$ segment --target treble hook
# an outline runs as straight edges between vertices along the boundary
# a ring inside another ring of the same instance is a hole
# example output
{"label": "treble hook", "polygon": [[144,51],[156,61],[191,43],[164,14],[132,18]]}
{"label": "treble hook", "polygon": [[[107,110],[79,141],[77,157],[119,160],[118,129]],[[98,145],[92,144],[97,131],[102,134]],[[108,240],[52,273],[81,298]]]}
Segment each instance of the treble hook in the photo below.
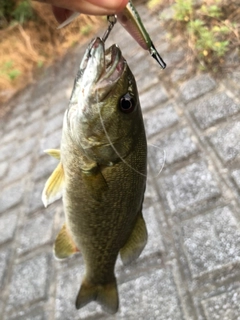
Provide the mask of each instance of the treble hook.
{"label": "treble hook", "polygon": [[109,23],[108,27],[104,34],[102,38],[102,40],[104,43],[107,39],[110,33],[117,21],[117,16],[115,15],[109,15],[108,14],[107,19]]}

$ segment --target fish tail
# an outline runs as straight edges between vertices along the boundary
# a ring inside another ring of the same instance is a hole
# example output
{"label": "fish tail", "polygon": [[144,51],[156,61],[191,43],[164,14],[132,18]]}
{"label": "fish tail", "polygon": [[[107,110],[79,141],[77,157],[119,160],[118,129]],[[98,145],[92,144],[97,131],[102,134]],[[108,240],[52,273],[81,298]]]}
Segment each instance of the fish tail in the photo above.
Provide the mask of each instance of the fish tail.
{"label": "fish tail", "polygon": [[106,312],[113,314],[117,312],[119,303],[118,293],[116,279],[114,278],[115,279],[111,282],[107,283],[103,285],[95,284],[88,283],[88,282],[84,280],[80,288],[76,301],[76,308],[79,309],[86,305],[87,304],[92,301],[97,301],[103,308]]}

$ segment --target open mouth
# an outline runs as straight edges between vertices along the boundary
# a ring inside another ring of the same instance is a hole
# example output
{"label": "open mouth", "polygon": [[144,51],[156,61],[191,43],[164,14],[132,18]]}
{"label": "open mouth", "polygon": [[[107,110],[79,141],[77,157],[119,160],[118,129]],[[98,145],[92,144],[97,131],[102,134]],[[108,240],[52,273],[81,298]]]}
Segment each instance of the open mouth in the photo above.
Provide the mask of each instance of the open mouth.
{"label": "open mouth", "polygon": [[116,44],[113,45],[105,51],[105,45],[103,41],[99,38],[95,38],[92,42],[89,47],[89,60],[94,59],[96,64],[95,65],[97,69],[97,77],[98,87],[101,87],[107,84],[115,83],[121,76],[126,66],[125,60],[122,56],[121,50],[119,48]]}

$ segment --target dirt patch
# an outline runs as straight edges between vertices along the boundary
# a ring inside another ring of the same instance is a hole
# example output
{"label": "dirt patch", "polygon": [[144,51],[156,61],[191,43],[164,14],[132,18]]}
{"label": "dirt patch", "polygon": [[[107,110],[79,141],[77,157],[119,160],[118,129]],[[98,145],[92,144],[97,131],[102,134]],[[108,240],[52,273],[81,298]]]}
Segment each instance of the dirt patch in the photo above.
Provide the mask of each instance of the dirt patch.
{"label": "dirt patch", "polygon": [[16,23],[0,31],[0,102],[5,102],[17,92],[28,84],[47,67],[51,64],[62,58],[66,52],[76,45],[85,41],[88,37],[93,35],[100,26],[104,24],[104,19],[100,17],[93,17],[82,15],[68,26],[59,30],[57,28],[58,24],[52,14],[50,6],[45,4],[33,3],[34,19],[23,24]]}

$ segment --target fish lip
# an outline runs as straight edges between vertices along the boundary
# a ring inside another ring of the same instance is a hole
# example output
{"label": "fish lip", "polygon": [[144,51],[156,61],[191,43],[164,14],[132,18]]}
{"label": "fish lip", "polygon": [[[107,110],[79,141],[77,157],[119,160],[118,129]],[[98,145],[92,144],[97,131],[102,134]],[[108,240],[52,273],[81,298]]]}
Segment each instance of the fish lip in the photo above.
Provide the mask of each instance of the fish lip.
{"label": "fish lip", "polygon": [[96,80],[97,88],[101,88],[107,85],[113,84],[117,82],[117,81],[121,76],[124,70],[125,70],[126,62],[122,55],[121,51],[117,45],[115,44],[105,50],[105,44],[103,40],[99,38],[95,38],[91,43],[89,48],[89,52],[88,59],[94,58],[97,60],[98,76]]}

